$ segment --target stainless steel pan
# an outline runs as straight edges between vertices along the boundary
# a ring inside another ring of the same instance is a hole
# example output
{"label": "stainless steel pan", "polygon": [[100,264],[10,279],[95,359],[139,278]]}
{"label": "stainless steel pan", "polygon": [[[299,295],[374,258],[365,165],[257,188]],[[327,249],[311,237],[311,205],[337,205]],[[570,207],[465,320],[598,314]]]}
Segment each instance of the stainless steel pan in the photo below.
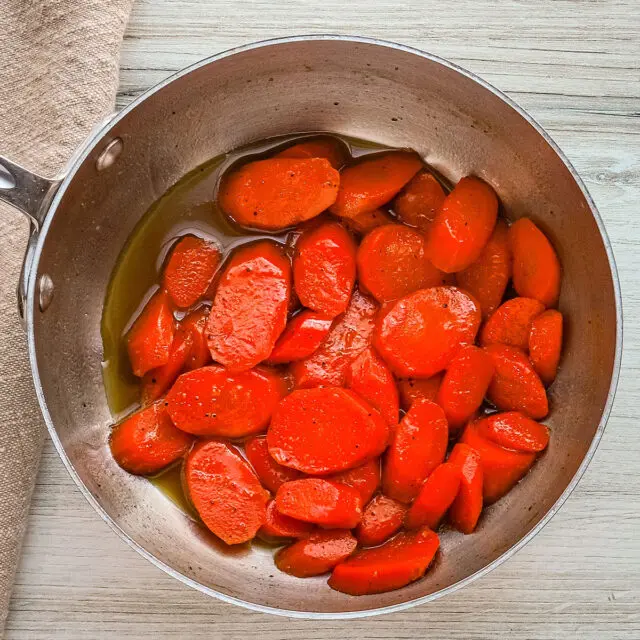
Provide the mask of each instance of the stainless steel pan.
{"label": "stainless steel pan", "polygon": [[[611,407],[620,364],[622,323],[619,287],[612,252],[598,212],[579,177],[546,133],[513,102],[478,78],[442,59],[399,45],[359,38],[317,36],[282,39],[246,46],[204,60],[154,87],[118,114],[86,142],[60,181],[45,180],[0,157],[0,198],[23,210],[34,222],[19,293],[37,394],[50,434],[71,475],[96,511],[136,550],[170,574],[205,593],[258,610],[294,616],[349,617],[397,610],[450,593],[498,565],[535,535],[570,494],[593,455]],[[268,549],[228,549],[181,512],[147,481],[124,473],[113,461],[107,447],[110,417],[102,382],[100,324],[103,301],[110,275],[126,239],[149,206],[183,175],[213,156],[260,138],[305,131],[331,131],[399,147],[412,147],[452,181],[474,172],[494,185],[509,217],[531,216],[549,234],[559,252],[564,274],[560,308],[567,318],[565,351],[559,376],[552,388],[551,445],[526,479],[484,514],[478,531],[469,537],[447,531],[437,563],[424,580],[390,593],[354,598],[329,590],[323,577],[302,582],[275,570]],[[567,539],[567,554],[576,541]]]}

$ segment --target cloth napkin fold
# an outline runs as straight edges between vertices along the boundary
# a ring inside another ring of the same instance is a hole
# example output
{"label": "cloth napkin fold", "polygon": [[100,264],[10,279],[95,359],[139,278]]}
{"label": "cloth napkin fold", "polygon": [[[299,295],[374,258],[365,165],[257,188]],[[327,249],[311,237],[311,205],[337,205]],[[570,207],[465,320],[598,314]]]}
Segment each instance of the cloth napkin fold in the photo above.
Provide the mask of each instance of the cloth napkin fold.
{"label": "cloth napkin fold", "polygon": [[[132,0],[0,0],[0,154],[46,176],[56,175],[76,148],[100,119],[114,110],[118,76],[119,51]],[[17,312],[16,291],[28,230],[27,219],[11,207],[0,203],[0,635],[3,629],[39,460],[46,432],[34,392],[28,361],[25,336]]]}

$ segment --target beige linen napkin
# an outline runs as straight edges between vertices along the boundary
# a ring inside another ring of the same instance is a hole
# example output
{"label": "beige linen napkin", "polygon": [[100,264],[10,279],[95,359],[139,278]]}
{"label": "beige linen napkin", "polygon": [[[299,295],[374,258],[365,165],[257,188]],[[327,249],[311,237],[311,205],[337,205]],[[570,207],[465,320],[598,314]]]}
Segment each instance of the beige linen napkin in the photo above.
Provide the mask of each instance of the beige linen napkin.
{"label": "beige linen napkin", "polygon": [[[118,55],[132,0],[0,0],[0,154],[46,176],[55,175],[96,123],[114,109],[118,75]],[[18,318],[15,293],[29,227],[23,215],[0,203],[0,635],[3,628],[45,432],[35,396],[28,364],[25,336]]]}

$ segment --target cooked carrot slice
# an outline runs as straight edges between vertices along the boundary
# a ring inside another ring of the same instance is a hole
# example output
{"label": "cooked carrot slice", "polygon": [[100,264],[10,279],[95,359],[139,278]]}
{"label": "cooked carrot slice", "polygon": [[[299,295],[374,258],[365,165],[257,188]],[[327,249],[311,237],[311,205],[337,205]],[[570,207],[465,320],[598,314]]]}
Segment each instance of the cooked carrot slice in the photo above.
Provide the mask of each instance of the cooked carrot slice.
{"label": "cooked carrot slice", "polygon": [[506,412],[491,415],[479,421],[477,425],[478,434],[505,448],[523,452],[534,453],[541,452],[547,447],[549,440],[549,429],[544,425],[534,421],[519,412]]}
{"label": "cooked carrot slice", "polygon": [[447,462],[458,469],[460,476],[460,485],[458,493],[449,510],[449,518],[453,526],[463,533],[468,534],[472,533],[476,527],[483,505],[483,468],[480,455],[472,445],[464,440],[455,445]]}
{"label": "cooked carrot slice", "polygon": [[525,353],[519,349],[505,345],[494,344],[484,348],[494,361],[495,371],[487,392],[487,398],[499,409],[503,411],[519,411],[533,419],[540,420],[548,414],[548,399],[542,382],[532,366]]}
{"label": "cooked carrot slice", "polygon": [[333,474],[327,477],[327,479],[352,487],[358,490],[362,497],[362,503],[367,504],[380,485],[380,462],[379,458],[374,458],[355,468]]}
{"label": "cooked carrot slice", "polygon": [[277,509],[275,500],[270,500],[266,509],[266,520],[258,532],[258,537],[268,542],[275,542],[284,539],[305,537],[314,529],[311,523],[300,521],[280,513]]}
{"label": "cooked carrot slice", "polygon": [[218,194],[218,203],[223,212],[239,224],[248,227],[269,230],[283,229],[315,217],[335,202],[340,184],[340,174],[331,165],[327,159],[321,158],[298,159],[281,157],[250,162],[224,175]]}
{"label": "cooked carrot slice", "polygon": [[268,359],[268,363],[277,364],[300,360],[313,354],[327,336],[334,320],[324,314],[309,310],[303,310],[291,319],[276,343]]}
{"label": "cooked carrot slice", "polygon": [[191,348],[185,364],[187,369],[190,370],[201,368],[211,362],[211,354],[209,350],[205,331],[209,314],[209,307],[201,307],[187,315],[180,323],[180,327],[191,336]]}
{"label": "cooked carrot slice", "polygon": [[296,519],[321,525],[326,528],[354,528],[362,518],[362,499],[359,491],[346,485],[319,478],[306,478],[284,483],[278,490],[276,494],[276,504],[279,512]]}
{"label": "cooked carrot slice", "polygon": [[459,348],[463,344],[473,343],[480,323],[480,311],[476,301],[460,289],[444,286],[420,290],[399,299],[389,306],[386,312],[380,314],[373,336],[374,347],[396,375],[427,378],[446,368]]}
{"label": "cooked carrot slice", "polygon": [[461,476],[459,468],[449,462],[445,462],[434,469],[421,488],[417,496],[406,515],[404,523],[407,528],[416,529],[426,525],[432,529],[436,530],[447,511],[457,496],[461,481]]}
{"label": "cooked carrot slice", "polygon": [[273,415],[267,436],[270,455],[280,464],[310,474],[326,474],[352,468],[380,454],[388,443],[388,426],[380,414],[353,392],[338,388],[298,389],[280,402]]}
{"label": "cooked carrot slice", "polygon": [[127,348],[132,369],[135,376],[140,377],[151,370],[164,365],[169,361],[172,345],[175,333],[175,321],[173,315],[169,295],[163,291],[158,291],[150,299],[141,313],[135,321],[127,336]]}
{"label": "cooked carrot slice", "polygon": [[439,373],[427,378],[402,378],[398,380],[398,385],[401,408],[407,412],[416,400],[428,400],[434,402],[436,401],[438,390],[445,373]]}
{"label": "cooked carrot slice", "polygon": [[373,350],[369,348],[362,352],[352,363],[347,376],[347,385],[380,413],[390,426],[394,426],[398,423],[399,415],[399,400],[397,387],[393,375],[387,366]]}
{"label": "cooked carrot slice", "polygon": [[356,288],[345,314],[335,322],[326,339],[310,357],[293,363],[291,368],[296,388],[307,388],[321,385],[330,386],[343,386],[346,382],[347,373],[352,361],[370,345],[378,307],[374,301],[363,295]]}
{"label": "cooked carrot slice", "polygon": [[270,496],[262,486],[250,466],[231,445],[217,440],[209,440],[198,443],[187,456],[184,471],[185,482],[190,500],[206,526],[217,536],[228,544],[237,544],[245,542],[253,538],[266,521],[266,506]]}
{"label": "cooked carrot slice", "polygon": [[466,423],[480,407],[494,373],[494,365],[491,357],[480,348],[470,345],[460,349],[449,365],[438,391],[437,402],[443,408],[451,430],[456,431],[465,425]]}
{"label": "cooked carrot slice", "polygon": [[338,591],[352,595],[361,595],[379,593],[398,589],[422,577],[433,560],[439,546],[439,539],[436,533],[425,527],[416,532],[401,533],[381,546],[360,551],[352,557],[336,566],[328,582],[329,586]]}
{"label": "cooked carrot slice", "polygon": [[180,308],[186,308],[194,304],[207,293],[221,260],[221,251],[215,244],[194,236],[189,235],[180,239],[172,250],[163,272],[163,285],[176,306]]}
{"label": "cooked carrot slice", "polygon": [[500,305],[511,276],[512,268],[512,263],[508,237],[508,228],[505,222],[499,219],[489,240],[482,250],[480,256],[469,266],[456,274],[457,284],[476,298],[481,306],[483,317],[488,317]]}
{"label": "cooked carrot slice", "polygon": [[478,453],[483,472],[483,494],[485,504],[493,503],[504,495],[524,476],[535,460],[537,454],[506,449],[482,436],[480,426],[481,421],[476,421],[468,424],[462,436],[461,441],[471,447]]}
{"label": "cooked carrot slice", "polygon": [[383,493],[403,503],[409,503],[416,497],[422,484],[430,474],[445,458],[448,440],[448,429],[446,417],[442,409],[432,401],[416,401],[406,414],[396,429],[384,461],[382,479]]}
{"label": "cooked carrot slice", "polygon": [[428,231],[446,197],[446,193],[436,178],[427,171],[420,171],[396,197],[393,203],[393,210],[402,222],[417,228],[424,232]]}
{"label": "cooked carrot slice", "polygon": [[274,156],[277,158],[326,158],[334,169],[339,170],[344,166],[347,155],[343,144],[336,139],[327,137],[315,139],[299,143],[285,149]]}
{"label": "cooked carrot slice", "polygon": [[318,531],[313,533],[308,537],[293,544],[279,551],[275,557],[275,565],[282,571],[300,578],[315,576],[329,572],[337,564],[348,558],[356,549],[357,541],[348,530],[334,530],[332,531]]}
{"label": "cooked carrot slice", "polygon": [[279,373],[263,367],[240,373],[232,373],[217,364],[186,373],[180,376],[165,398],[169,414],[176,426],[186,432],[201,436],[219,436],[237,438],[256,433],[265,429],[277,404],[288,392],[287,383]]}
{"label": "cooked carrot slice", "polygon": [[467,177],[461,179],[443,203],[430,229],[427,247],[427,254],[432,263],[440,270],[450,273],[457,272],[467,268],[479,258],[492,233],[496,223],[498,208],[498,199],[493,189],[479,178]]}
{"label": "cooked carrot slice", "polygon": [[363,546],[374,546],[382,543],[393,535],[401,528],[407,509],[405,505],[384,495],[380,494],[369,503],[364,510],[362,520],[358,525],[355,533],[358,540]]}
{"label": "cooked carrot slice", "polygon": [[357,257],[358,276],[360,285],[381,303],[396,299],[420,289],[444,284],[446,276],[432,265],[425,255],[425,240],[422,234],[416,230],[399,224],[393,224],[375,228],[364,238],[358,250]]}
{"label": "cooked carrot slice", "polygon": [[544,383],[548,385],[555,379],[561,354],[563,330],[563,318],[561,313],[555,310],[548,310],[532,321],[528,343],[530,360],[534,368]]}
{"label": "cooked carrot slice", "polygon": [[247,441],[245,445],[245,453],[247,458],[264,486],[274,494],[283,483],[297,479],[302,475],[297,470],[282,466],[275,461],[268,452],[268,446],[265,436],[255,436]]}
{"label": "cooked carrot slice", "polygon": [[291,270],[289,261],[278,246],[270,241],[261,241],[237,250],[225,268],[217,288],[206,328],[209,347],[213,359],[224,365],[231,371],[243,371],[251,368],[270,356],[276,341],[286,326],[288,304],[291,287]]}
{"label": "cooked carrot slice", "polygon": [[342,225],[331,222],[303,232],[296,245],[296,250],[293,262],[293,275],[295,290],[302,304],[307,307],[330,317],[336,316],[344,312],[348,305],[356,278],[356,247],[354,241]]}
{"label": "cooked carrot slice", "polygon": [[376,228],[383,225],[389,224],[394,222],[394,220],[388,212],[381,208],[359,214],[353,218],[345,218],[344,223],[352,230],[363,235]]}
{"label": "cooked carrot slice", "polygon": [[481,345],[498,344],[505,344],[527,350],[530,331],[533,320],[545,310],[544,305],[537,300],[530,298],[517,297],[503,303],[487,320],[480,333],[480,341]]}
{"label": "cooked carrot slice", "polygon": [[555,250],[543,232],[529,218],[521,218],[511,225],[509,232],[510,245],[513,257],[513,284],[516,291],[521,296],[537,299],[547,307],[551,307],[555,305],[559,297],[561,274],[560,264]]}
{"label": "cooked carrot slice", "polygon": [[175,427],[167,413],[163,402],[159,401],[135,413],[113,428],[109,443],[113,457],[122,468],[132,474],[145,475],[156,473],[186,454],[193,442],[193,438]]}
{"label": "cooked carrot slice", "polygon": [[360,214],[375,210],[389,202],[422,167],[422,162],[416,154],[410,152],[396,151],[367,157],[356,164],[346,168],[341,173],[339,190],[336,201],[330,208],[331,213],[342,217],[353,218]]}

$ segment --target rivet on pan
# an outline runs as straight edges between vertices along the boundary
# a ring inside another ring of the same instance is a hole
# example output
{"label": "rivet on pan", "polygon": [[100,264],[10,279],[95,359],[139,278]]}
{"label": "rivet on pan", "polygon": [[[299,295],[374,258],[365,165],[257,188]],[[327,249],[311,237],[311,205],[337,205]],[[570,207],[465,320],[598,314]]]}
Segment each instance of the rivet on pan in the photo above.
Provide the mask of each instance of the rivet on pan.
{"label": "rivet on pan", "polygon": [[51,277],[46,274],[40,276],[38,288],[39,292],[38,296],[40,312],[44,312],[49,307],[52,301],[54,292],[54,286]]}
{"label": "rivet on pan", "polygon": [[116,138],[107,145],[98,157],[96,161],[96,169],[100,172],[112,166],[122,151],[123,147],[123,142],[121,138]]}

